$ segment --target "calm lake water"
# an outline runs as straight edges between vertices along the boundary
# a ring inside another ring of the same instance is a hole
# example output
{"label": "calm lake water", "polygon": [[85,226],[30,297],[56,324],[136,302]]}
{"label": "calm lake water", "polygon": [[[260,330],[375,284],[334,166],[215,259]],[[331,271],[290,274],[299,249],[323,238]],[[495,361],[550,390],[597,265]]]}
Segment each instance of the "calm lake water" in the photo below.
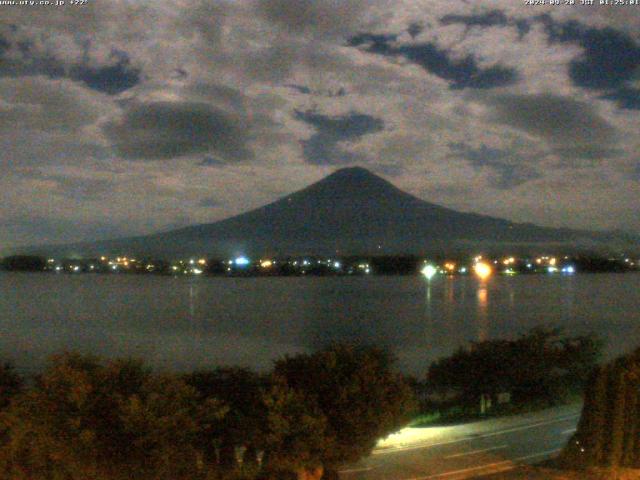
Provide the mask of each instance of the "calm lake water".
{"label": "calm lake water", "polygon": [[471,277],[435,277],[429,284],[423,277],[247,278],[168,277],[121,275],[70,275],[0,273],[0,356],[14,361],[24,372],[40,369],[50,353],[70,349],[110,356],[135,356],[145,358],[153,367],[178,371],[230,364],[266,369],[282,354],[313,350],[333,341],[355,341],[386,346],[394,351],[404,372],[423,376],[430,361],[447,354],[469,341],[515,336],[537,325],[563,326],[569,334],[599,333],[606,342],[607,356],[619,354],[640,345],[640,274],[619,274],[495,277],[483,283]]}

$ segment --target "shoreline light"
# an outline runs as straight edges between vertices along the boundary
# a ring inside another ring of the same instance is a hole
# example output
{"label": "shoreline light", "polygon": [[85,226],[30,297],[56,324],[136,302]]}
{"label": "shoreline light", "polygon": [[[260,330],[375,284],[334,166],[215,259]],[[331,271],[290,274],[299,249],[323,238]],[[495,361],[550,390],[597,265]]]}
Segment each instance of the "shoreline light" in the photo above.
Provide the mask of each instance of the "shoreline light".
{"label": "shoreline light", "polygon": [[492,267],[487,263],[483,262],[479,262],[474,265],[474,271],[477,276],[481,279],[485,279],[489,277],[492,273]]}
{"label": "shoreline light", "polygon": [[421,273],[428,279],[426,280],[431,280],[431,278],[437,274],[437,269],[433,265],[427,264],[421,271]]}
{"label": "shoreline light", "polygon": [[236,258],[234,262],[236,266],[245,266],[249,265],[250,262],[248,258],[243,256],[240,256]]}

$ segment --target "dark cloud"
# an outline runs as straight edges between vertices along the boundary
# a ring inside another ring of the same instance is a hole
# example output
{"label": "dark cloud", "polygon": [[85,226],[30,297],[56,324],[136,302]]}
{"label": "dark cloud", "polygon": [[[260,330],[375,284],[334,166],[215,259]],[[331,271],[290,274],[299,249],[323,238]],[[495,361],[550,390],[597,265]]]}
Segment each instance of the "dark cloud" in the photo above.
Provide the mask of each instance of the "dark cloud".
{"label": "dark cloud", "polygon": [[604,95],[601,98],[615,101],[621,109],[629,109],[640,110],[640,89],[628,87],[620,87],[611,92]]}
{"label": "dark cloud", "polygon": [[206,103],[182,102],[151,102],[149,103],[133,103],[127,107],[121,119],[108,123],[105,127],[105,132],[120,155],[125,158],[149,160],[174,158],[191,154],[212,152],[218,158],[228,162],[246,160],[254,157],[247,145],[249,139],[246,125],[237,118]]}
{"label": "dark cloud", "polygon": [[442,25],[462,24],[470,28],[507,27],[515,27],[518,31],[520,38],[524,37],[530,30],[531,26],[529,20],[525,19],[518,19],[510,18],[501,10],[494,9],[483,13],[466,15],[454,14],[449,14],[444,16],[439,20]]}
{"label": "dark cloud", "polygon": [[139,83],[140,79],[140,70],[131,66],[129,56],[123,52],[113,52],[113,58],[116,59],[115,64],[95,67],[87,65],[78,65],[71,68],[70,74],[70,78],[80,80],[90,88],[99,91],[112,95],[120,93],[133,87]]}
{"label": "dark cloud", "polygon": [[433,42],[409,45],[401,45],[397,46],[391,43],[398,37],[394,35],[380,35],[363,33],[349,39],[349,45],[358,47],[364,45],[366,51],[373,53],[387,56],[402,57],[422,67],[424,70],[448,81],[451,89],[462,89],[466,88],[479,89],[487,89],[514,84],[519,79],[515,69],[499,65],[495,65],[485,68],[480,67],[472,54],[459,59],[452,58],[448,51],[440,48]]}
{"label": "dark cloud", "polygon": [[318,91],[313,91],[308,87],[299,85],[291,84],[285,85],[285,86],[305,95],[310,95],[332,97],[341,97],[347,95],[347,91],[344,87],[340,87],[336,89],[330,88],[326,90]]}
{"label": "dark cloud", "polygon": [[365,135],[382,131],[385,123],[380,119],[368,115],[355,112],[351,112],[345,115],[334,117],[323,115],[311,110],[306,112],[296,111],[294,117],[316,128],[316,133],[307,140],[302,141],[304,156],[307,163],[318,165],[343,165],[357,163],[364,160],[362,156],[347,151],[340,146],[340,142],[355,140]]}
{"label": "dark cloud", "polygon": [[88,58],[88,45],[78,45],[79,51],[84,49],[84,55],[80,58],[73,60],[64,60],[57,56],[57,52],[52,51],[27,38],[18,38],[12,39],[0,38],[0,77],[18,77],[36,75],[43,75],[52,79],[65,78],[80,82],[94,90],[113,95],[123,92],[137,85],[140,81],[140,69],[132,66],[129,55],[125,52],[117,50],[113,50],[107,61],[103,63],[92,61]]}
{"label": "dark cloud", "polygon": [[407,29],[407,31],[411,37],[413,39],[414,39],[421,34],[424,30],[424,26],[420,23],[414,22],[415,23],[411,23]]}
{"label": "dark cloud", "polygon": [[522,159],[515,158],[513,154],[507,150],[487,147],[484,143],[479,148],[475,148],[464,142],[450,143],[449,147],[453,157],[457,157],[465,159],[472,166],[478,170],[488,169],[490,173],[488,177],[489,183],[493,188],[504,190],[510,189],[534,179],[541,178],[541,174],[529,165],[524,163]]}
{"label": "dark cloud", "polygon": [[500,123],[517,128],[526,133],[539,136],[555,145],[563,146],[582,145],[598,145],[604,149],[615,140],[615,129],[588,104],[565,97],[549,94],[534,94],[532,95],[501,95],[495,97],[488,102],[495,108],[495,120]]}
{"label": "dark cloud", "polygon": [[640,109],[640,89],[631,87],[631,82],[638,80],[640,69],[640,45],[627,34],[609,27],[600,29],[586,26],[577,21],[557,22],[548,16],[542,16],[538,18],[544,25],[550,42],[559,43],[570,43],[579,45],[583,50],[582,54],[569,64],[569,76],[575,85],[587,89],[602,91],[604,94],[602,98],[615,101],[621,108],[630,109]]}

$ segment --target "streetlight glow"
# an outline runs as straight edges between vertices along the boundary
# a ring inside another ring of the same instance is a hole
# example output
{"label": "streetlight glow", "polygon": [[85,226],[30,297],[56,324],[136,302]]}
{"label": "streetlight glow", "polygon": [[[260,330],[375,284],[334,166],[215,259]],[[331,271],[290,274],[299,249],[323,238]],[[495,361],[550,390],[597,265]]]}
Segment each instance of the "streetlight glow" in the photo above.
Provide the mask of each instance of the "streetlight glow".
{"label": "streetlight glow", "polygon": [[474,271],[477,276],[481,279],[483,280],[489,277],[492,273],[492,267],[488,264],[483,262],[479,262],[474,265]]}
{"label": "streetlight glow", "polygon": [[421,273],[428,279],[426,280],[431,280],[431,278],[437,274],[437,270],[433,265],[427,264],[421,271]]}

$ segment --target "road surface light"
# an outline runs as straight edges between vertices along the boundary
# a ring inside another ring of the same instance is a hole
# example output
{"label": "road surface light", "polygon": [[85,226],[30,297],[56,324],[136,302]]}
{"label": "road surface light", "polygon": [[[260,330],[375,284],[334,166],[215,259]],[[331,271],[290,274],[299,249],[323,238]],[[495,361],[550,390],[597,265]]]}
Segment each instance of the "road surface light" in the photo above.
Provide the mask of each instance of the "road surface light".
{"label": "road surface light", "polygon": [[437,273],[437,269],[433,265],[427,264],[421,271],[422,274],[429,280],[434,277]]}
{"label": "road surface light", "polygon": [[481,279],[485,279],[489,277],[492,273],[492,267],[488,264],[483,262],[479,262],[474,265],[474,271],[477,276]]}

